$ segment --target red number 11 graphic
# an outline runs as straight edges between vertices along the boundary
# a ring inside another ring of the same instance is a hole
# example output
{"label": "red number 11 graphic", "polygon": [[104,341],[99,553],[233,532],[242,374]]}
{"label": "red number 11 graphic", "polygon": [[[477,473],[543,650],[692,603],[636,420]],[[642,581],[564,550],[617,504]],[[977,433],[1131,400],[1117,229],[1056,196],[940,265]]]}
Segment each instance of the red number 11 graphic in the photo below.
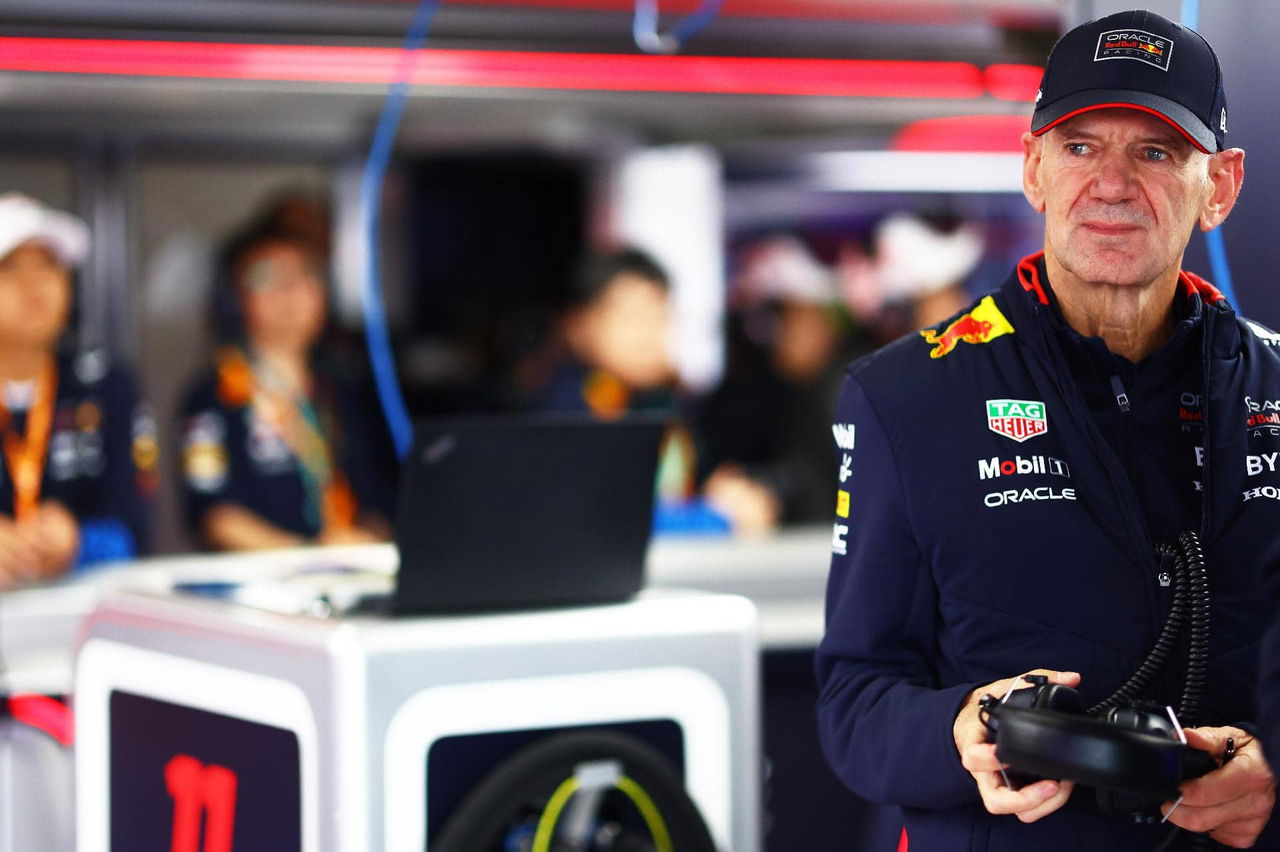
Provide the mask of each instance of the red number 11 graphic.
{"label": "red number 11 graphic", "polygon": [[174,810],[171,852],[200,852],[199,845],[202,815],[206,815],[204,852],[232,852],[237,779],[236,773],[227,768],[214,765],[206,766],[190,755],[178,754],[167,763],[164,770],[167,789],[174,802]]}

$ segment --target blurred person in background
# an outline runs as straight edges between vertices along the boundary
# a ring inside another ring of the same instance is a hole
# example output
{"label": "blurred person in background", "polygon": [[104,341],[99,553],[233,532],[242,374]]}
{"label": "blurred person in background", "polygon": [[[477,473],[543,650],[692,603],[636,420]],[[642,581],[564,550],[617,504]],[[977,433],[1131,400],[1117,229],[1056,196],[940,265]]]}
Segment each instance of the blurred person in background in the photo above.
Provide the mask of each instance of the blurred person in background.
{"label": "blurred person in background", "polygon": [[726,517],[735,535],[760,535],[783,523],[815,522],[825,519],[832,498],[830,483],[832,465],[825,422],[837,399],[842,364],[859,351],[838,304],[838,296],[831,270],[820,264],[803,242],[792,236],[778,236],[751,245],[742,254],[741,271],[730,284],[727,377],[702,406],[699,418],[699,465],[704,479],[702,493],[710,505]]}
{"label": "blurred person in background", "polygon": [[586,414],[597,420],[612,421],[631,414],[649,414],[671,418],[660,450],[656,490],[657,501],[656,530],[662,533],[692,532],[722,529],[722,520],[708,515],[691,502],[695,496],[695,445],[680,411],[677,374],[670,347],[673,324],[669,277],[660,264],[648,254],[632,246],[589,256],[577,272],[558,335],[529,365],[545,377],[526,397],[525,408],[536,411]]}
{"label": "blurred person in background", "polygon": [[328,303],[322,254],[313,234],[286,229],[274,217],[260,220],[229,241],[222,254],[213,298],[219,344],[213,368],[194,382],[182,408],[182,454],[186,516],[193,535],[207,548],[233,550],[317,544],[351,544],[385,540],[391,533],[387,518],[393,494],[389,438],[364,387],[342,376],[324,356]]}
{"label": "blurred person in background", "polygon": [[0,589],[59,576],[73,567],[101,561],[133,557],[147,547],[150,505],[158,453],[153,419],[139,403],[133,380],[101,351],[74,354],[62,343],[74,310],[73,269],[86,258],[90,233],[82,221],[17,194],[0,195],[0,430],[3,434],[3,475],[0,479]]}
{"label": "blurred person in background", "polygon": [[742,256],[742,270],[731,285],[728,373],[724,382],[705,403],[699,421],[699,462],[706,501],[728,519],[734,534],[748,536],[765,533],[781,524],[817,523],[826,519],[834,496],[827,421],[836,404],[845,364],[902,334],[950,316],[967,302],[964,280],[980,259],[984,245],[975,225],[961,224],[945,231],[909,214],[894,214],[881,221],[874,234],[872,257],[846,247],[834,271],[822,265],[801,240],[791,236],[772,237],[748,247]]}
{"label": "blurred person in background", "polygon": [[626,248],[588,258],[576,276],[561,331],[564,349],[541,386],[529,393],[527,406],[533,410],[588,413],[599,420],[615,419],[633,411],[669,411],[674,406],[675,369],[669,351],[672,318],[667,274],[653,258],[638,249]]}
{"label": "blurred person in background", "polygon": [[981,260],[984,248],[983,236],[975,224],[944,219],[931,220],[907,213],[894,213],[878,223],[873,236],[871,257],[852,245],[844,247],[836,268],[842,298],[852,315],[869,328],[882,343],[888,343],[904,334],[936,324],[960,311],[970,301],[963,283]]}

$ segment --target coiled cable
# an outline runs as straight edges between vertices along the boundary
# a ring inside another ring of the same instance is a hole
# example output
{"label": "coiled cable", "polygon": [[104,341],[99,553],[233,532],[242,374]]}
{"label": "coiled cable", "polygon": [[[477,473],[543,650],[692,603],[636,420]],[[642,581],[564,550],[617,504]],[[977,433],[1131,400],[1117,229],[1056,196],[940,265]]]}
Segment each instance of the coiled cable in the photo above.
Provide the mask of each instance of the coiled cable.
{"label": "coiled cable", "polygon": [[1185,727],[1194,726],[1199,710],[1207,674],[1208,648],[1210,625],[1210,596],[1202,546],[1197,534],[1190,530],[1180,533],[1176,544],[1161,544],[1157,550],[1163,561],[1169,560],[1173,562],[1172,583],[1174,591],[1169,615],[1149,653],[1134,673],[1110,695],[1087,710],[1088,715],[1100,715],[1124,702],[1135,700],[1150,683],[1155,674],[1168,662],[1185,628],[1188,633],[1186,673],[1182,695],[1177,710],[1179,721]]}
{"label": "coiled cable", "polygon": [[[1202,544],[1196,532],[1186,530],[1179,535],[1175,544],[1162,543],[1157,549],[1162,565],[1172,561],[1173,597],[1168,617],[1149,653],[1134,673],[1109,696],[1087,710],[1089,715],[1101,715],[1122,703],[1136,700],[1155,675],[1170,659],[1185,628],[1187,633],[1187,656],[1183,689],[1177,709],[1178,722],[1185,728],[1196,724],[1207,676],[1211,602]],[[1208,852],[1216,846],[1206,835],[1193,834],[1188,841],[1188,852]],[[1184,829],[1174,828],[1155,851],[1167,850]]]}

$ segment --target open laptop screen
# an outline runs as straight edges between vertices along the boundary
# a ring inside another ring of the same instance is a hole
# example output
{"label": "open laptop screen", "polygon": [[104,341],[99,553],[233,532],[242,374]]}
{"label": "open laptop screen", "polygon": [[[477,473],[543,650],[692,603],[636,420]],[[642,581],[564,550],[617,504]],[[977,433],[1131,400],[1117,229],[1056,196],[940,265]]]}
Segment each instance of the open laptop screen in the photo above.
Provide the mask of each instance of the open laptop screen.
{"label": "open laptop screen", "polygon": [[400,551],[400,571],[391,609],[400,613],[466,611],[607,602],[626,599],[643,587],[645,558],[653,516],[654,488],[658,451],[666,425],[655,417],[600,422],[574,417],[524,417],[429,420],[417,424],[413,448],[403,471],[396,536]]}

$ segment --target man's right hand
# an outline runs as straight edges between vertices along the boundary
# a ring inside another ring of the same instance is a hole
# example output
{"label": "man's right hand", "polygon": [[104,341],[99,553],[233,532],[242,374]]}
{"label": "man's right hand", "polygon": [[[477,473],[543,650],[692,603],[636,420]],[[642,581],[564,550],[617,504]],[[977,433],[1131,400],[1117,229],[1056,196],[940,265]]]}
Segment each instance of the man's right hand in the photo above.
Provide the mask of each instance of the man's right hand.
{"label": "man's right hand", "polygon": [[38,577],[40,562],[39,554],[28,534],[11,516],[0,514],[0,592],[33,581]]}
{"label": "man's right hand", "polygon": [[[953,724],[953,736],[964,767],[973,775],[986,810],[993,814],[1013,814],[1025,823],[1033,822],[1059,809],[1069,798],[1074,788],[1074,782],[1066,781],[1041,780],[1015,791],[1005,784],[994,743],[987,743],[986,728],[979,715],[979,703],[983,696],[990,694],[1002,698],[1010,689],[1029,685],[1019,676],[998,681],[971,691]],[[1053,683],[1075,688],[1081,682],[1079,673],[1036,669],[1027,675],[1044,675]]]}

